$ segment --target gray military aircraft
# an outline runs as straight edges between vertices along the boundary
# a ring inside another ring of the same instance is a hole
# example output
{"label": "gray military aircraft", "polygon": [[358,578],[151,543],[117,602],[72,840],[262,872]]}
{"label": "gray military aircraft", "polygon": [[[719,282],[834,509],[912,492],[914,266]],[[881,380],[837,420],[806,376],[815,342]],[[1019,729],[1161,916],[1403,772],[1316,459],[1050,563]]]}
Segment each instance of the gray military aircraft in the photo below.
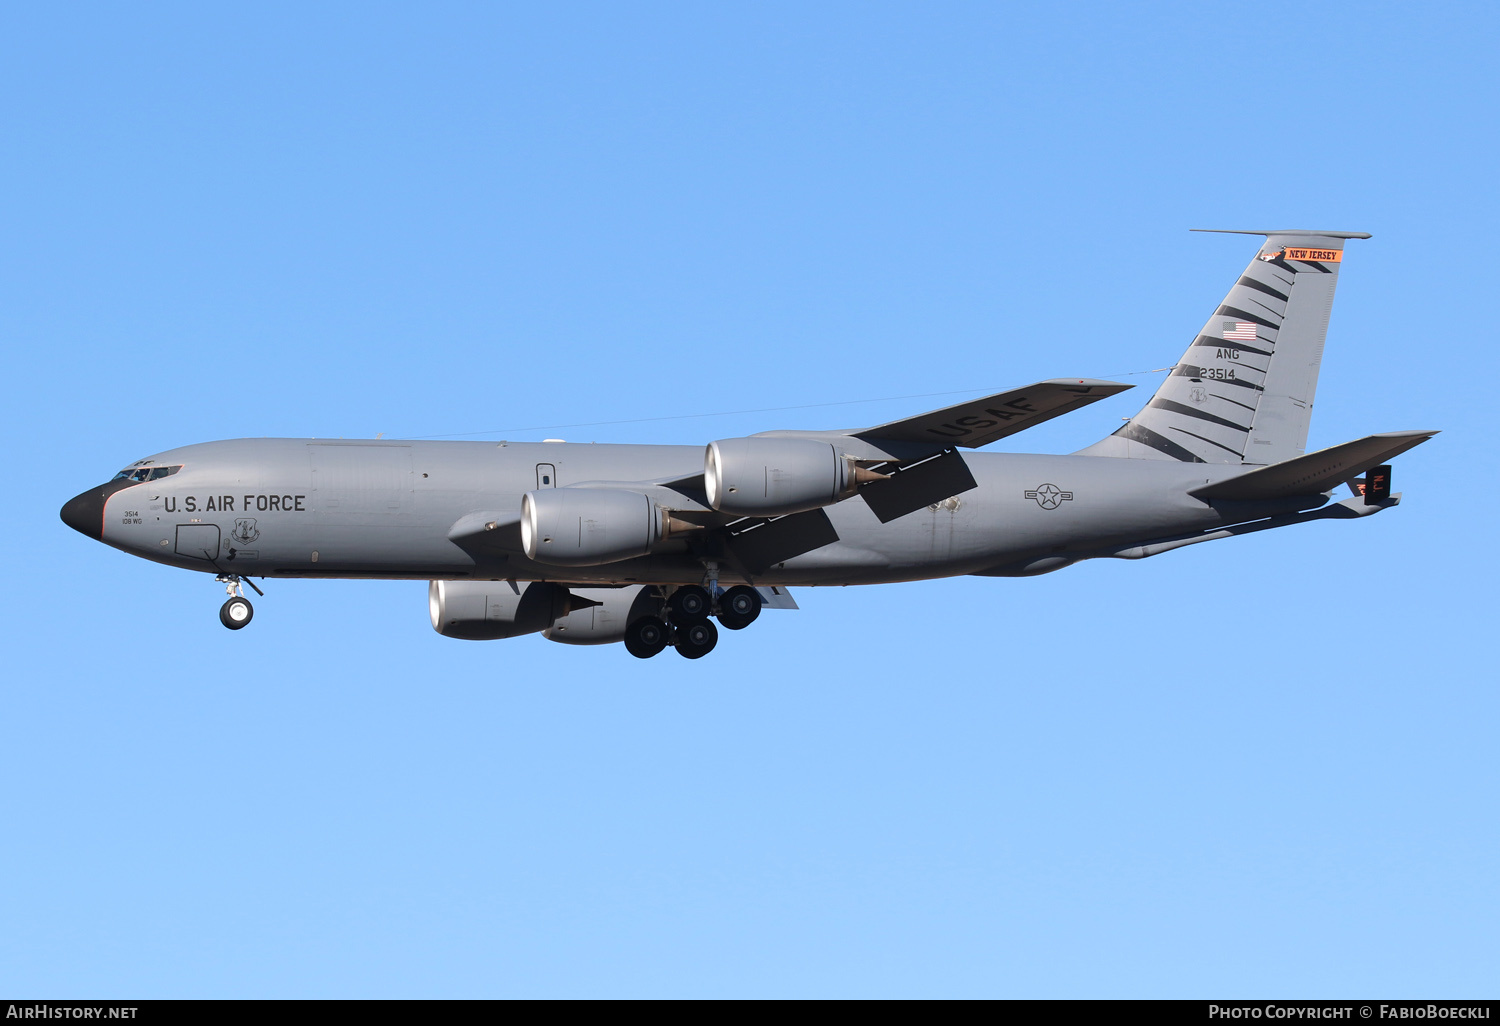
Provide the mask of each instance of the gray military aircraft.
{"label": "gray military aircraft", "polygon": [[[1438,432],[1392,431],[1303,454],[1344,242],[1367,233],[1275,230],[1240,232],[1266,240],[1146,407],[1111,435],[1071,456],[967,452],[1132,387],[1084,377],[1051,380],[873,427],[818,431],[779,430],[692,446],[442,441],[244,439],[189,445],[138,461],[62,506],[62,521],[87,536],[153,561],[214,574],[230,593],[219,614],[226,628],[242,629],[254,614],[241,586],[253,577],[428,579],[431,625],[444,636],[482,641],[536,633],[570,645],[618,642],[643,659],[670,647],[692,659],[716,646],[717,628],[747,628],[764,607],[796,608],[787,587],[884,583],[963,575],[1025,578],[1093,558],[1141,559],[1188,545],[1323,519],[1355,519],[1395,506],[1388,461]],[[1331,501],[1344,484],[1352,497]]]}

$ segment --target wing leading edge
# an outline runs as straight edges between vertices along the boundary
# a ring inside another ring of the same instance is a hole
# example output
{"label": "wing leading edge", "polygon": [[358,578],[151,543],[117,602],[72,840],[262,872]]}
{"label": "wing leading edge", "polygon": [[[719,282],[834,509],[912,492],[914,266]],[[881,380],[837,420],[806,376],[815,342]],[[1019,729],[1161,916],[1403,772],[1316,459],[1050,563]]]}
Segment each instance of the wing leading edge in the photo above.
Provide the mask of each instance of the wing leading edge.
{"label": "wing leading edge", "polygon": [[847,433],[870,442],[888,441],[929,444],[944,447],[977,448],[1134,387],[1128,384],[1096,379],[1070,379],[1049,380],[872,427]]}

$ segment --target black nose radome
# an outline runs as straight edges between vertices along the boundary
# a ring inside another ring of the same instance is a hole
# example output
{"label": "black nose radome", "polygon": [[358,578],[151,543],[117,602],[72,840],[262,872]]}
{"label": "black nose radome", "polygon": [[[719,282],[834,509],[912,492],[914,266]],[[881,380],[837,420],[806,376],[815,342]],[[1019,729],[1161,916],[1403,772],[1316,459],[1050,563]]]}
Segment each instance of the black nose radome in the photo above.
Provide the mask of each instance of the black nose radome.
{"label": "black nose radome", "polygon": [[115,493],[136,483],[123,479],[92,488],[66,502],[60,510],[61,520],[70,527],[95,540],[102,540],[104,510],[108,498]]}
{"label": "black nose radome", "polygon": [[64,523],[83,534],[96,540],[100,540],[102,536],[102,520],[105,497],[101,495],[101,489],[93,488],[71,499],[61,508],[60,515]]}

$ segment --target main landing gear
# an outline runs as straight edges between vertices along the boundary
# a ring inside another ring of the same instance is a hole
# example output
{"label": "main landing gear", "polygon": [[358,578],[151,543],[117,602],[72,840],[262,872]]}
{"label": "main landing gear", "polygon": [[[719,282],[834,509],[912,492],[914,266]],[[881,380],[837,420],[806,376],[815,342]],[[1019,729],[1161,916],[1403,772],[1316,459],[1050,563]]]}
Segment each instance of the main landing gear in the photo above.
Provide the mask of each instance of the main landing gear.
{"label": "main landing gear", "polygon": [[263,592],[252,582],[233,574],[220,574],[215,578],[218,582],[226,585],[226,591],[229,597],[220,608],[219,615],[222,624],[229,629],[238,631],[249,624],[254,614],[253,605],[243,595],[242,583],[248,583],[257,594],[263,596]]}
{"label": "main landing gear", "polygon": [[708,654],[717,644],[718,632],[714,624],[706,618],[696,622],[666,621],[656,616],[646,616],[633,621],[627,628],[624,640],[627,651],[638,658],[651,658],[670,646],[685,658],[696,659]]}
{"label": "main landing gear", "polygon": [[651,658],[670,646],[685,658],[696,659],[708,654],[718,643],[718,629],[709,617],[716,616],[720,626],[730,630],[741,630],[750,625],[760,614],[763,602],[756,589],[741,584],[719,594],[715,602],[709,588],[693,585],[675,588],[664,603],[663,616],[646,616],[633,621],[627,629],[624,641],[627,651],[639,658]]}

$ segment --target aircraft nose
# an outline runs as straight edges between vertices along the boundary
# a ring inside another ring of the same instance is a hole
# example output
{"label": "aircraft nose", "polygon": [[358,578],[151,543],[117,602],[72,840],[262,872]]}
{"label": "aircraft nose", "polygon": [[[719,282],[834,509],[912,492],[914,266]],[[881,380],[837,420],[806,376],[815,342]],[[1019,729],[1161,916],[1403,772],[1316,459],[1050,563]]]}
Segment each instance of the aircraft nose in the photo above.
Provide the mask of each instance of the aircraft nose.
{"label": "aircraft nose", "polygon": [[95,540],[102,540],[104,510],[107,499],[112,490],[106,486],[92,488],[76,496],[63,505],[60,511],[60,516],[63,522],[75,530]]}

